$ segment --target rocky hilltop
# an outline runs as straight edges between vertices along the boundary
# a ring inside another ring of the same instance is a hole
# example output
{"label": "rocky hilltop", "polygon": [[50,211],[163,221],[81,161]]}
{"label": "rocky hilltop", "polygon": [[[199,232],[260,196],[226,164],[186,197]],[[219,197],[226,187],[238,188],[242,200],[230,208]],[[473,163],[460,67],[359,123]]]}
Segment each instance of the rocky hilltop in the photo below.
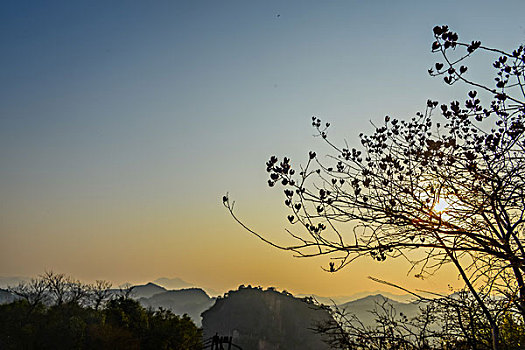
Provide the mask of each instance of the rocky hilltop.
{"label": "rocky hilltop", "polygon": [[309,298],[299,299],[286,292],[279,292],[272,288],[265,289],[240,286],[238,290],[229,292],[216,300],[213,306],[202,314],[202,323],[205,340],[217,334],[221,336],[232,336],[234,344],[244,349],[271,350],[285,349],[290,350],[299,349],[303,350],[310,349],[320,350],[329,348],[321,336],[312,330],[317,324],[328,322],[332,318],[327,310],[316,305]]}

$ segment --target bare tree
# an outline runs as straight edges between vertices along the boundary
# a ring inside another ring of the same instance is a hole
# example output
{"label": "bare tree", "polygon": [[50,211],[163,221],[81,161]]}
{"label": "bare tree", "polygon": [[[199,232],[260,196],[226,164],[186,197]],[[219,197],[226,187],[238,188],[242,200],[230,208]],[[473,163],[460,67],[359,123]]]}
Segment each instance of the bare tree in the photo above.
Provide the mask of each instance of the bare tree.
{"label": "bare tree", "polygon": [[[333,305],[332,310],[333,318],[327,323],[318,325],[316,331],[327,335],[333,348],[344,349],[376,350],[383,349],[429,350],[446,349],[470,349],[487,350],[493,348],[491,332],[491,327],[478,303],[469,291],[464,289],[449,295],[441,295],[434,293],[415,293],[391,283],[379,280],[375,280],[403,290],[413,295],[416,299],[413,303],[419,306],[419,312],[414,315],[406,315],[401,312],[386,298],[376,303],[375,307],[369,311],[374,317],[374,322],[365,322],[350,310]],[[523,333],[525,325],[522,321],[518,320],[505,299],[486,294],[482,291],[478,291],[488,309],[497,316],[498,324],[502,325],[501,333],[503,340],[501,347],[505,349],[514,349],[521,348],[525,337]]]}
{"label": "bare tree", "polygon": [[75,280],[69,277],[67,288],[68,288],[67,301],[69,303],[73,303],[81,305],[89,304],[90,300],[89,299],[89,294],[90,290],[89,285],[87,285],[78,280]]}
{"label": "bare tree", "polygon": [[88,301],[89,287],[78,280],[73,279],[72,277],[50,271],[46,271],[41,277],[41,279],[45,285],[48,293],[52,299],[53,303],[57,305],[61,305],[67,303],[73,303],[81,305],[83,303]]}
{"label": "bare tree", "polygon": [[112,293],[111,288],[112,284],[110,282],[102,280],[96,280],[94,284],[88,286],[89,292],[93,305],[94,309],[97,310],[104,305],[107,300],[111,297]]}
{"label": "bare tree", "polygon": [[131,298],[135,286],[133,286],[129,283],[127,282],[119,286],[119,293],[121,298],[127,299]]}
{"label": "bare tree", "polygon": [[64,274],[58,274],[51,271],[46,271],[41,277],[47,288],[49,292],[53,298],[56,305],[61,305],[66,302],[68,291],[68,285],[70,282],[69,278]]}
{"label": "bare tree", "polygon": [[[525,218],[525,90],[524,86],[525,50],[523,45],[510,52],[483,46],[480,41],[464,42],[446,26],[438,26],[433,29],[435,39],[431,49],[442,59],[429,70],[429,75],[442,77],[446,84],[464,83],[471,88],[463,104],[457,101],[439,105],[437,101],[427,101],[426,109],[407,121],[386,116],[382,125],[375,125],[375,132],[369,135],[360,134],[361,149],[351,148],[347,144],[339,145],[329,137],[329,124],[316,117],[312,117],[312,125],[333,151],[325,162],[311,150],[304,166],[294,167],[287,156],[280,160],[273,155],[266,164],[271,188],[280,183],[284,188],[285,203],[290,209],[289,222],[300,229],[287,230],[297,243],[289,246],[280,246],[252,230],[258,237],[279,248],[293,251],[302,256],[330,255],[332,260],[326,270],[332,272],[342,268],[359,257],[368,256],[378,261],[402,257],[411,262],[418,275],[430,274],[445,264],[453,264],[491,327],[493,346],[496,350],[500,343],[497,316],[489,308],[479,292],[480,285],[485,287],[485,295],[497,293],[506,295],[508,301],[525,319],[525,252],[523,239]],[[494,56],[495,87],[470,79],[466,62],[473,54],[484,53]],[[233,204],[226,195],[223,202],[236,220]],[[491,100],[487,105],[480,102],[483,96]]]}
{"label": "bare tree", "polygon": [[8,291],[13,294],[27,301],[30,306],[31,311],[38,305],[46,302],[49,297],[47,285],[41,278],[33,279],[28,282],[20,282],[17,286],[13,287],[8,287]]}
{"label": "bare tree", "polygon": [[[103,280],[98,280],[92,285],[85,284],[64,274],[59,274],[51,271],[47,271],[42,275],[37,278],[33,278],[30,282],[25,282],[21,283],[15,287],[9,287],[8,291],[17,296],[25,300],[32,306],[36,306],[40,304],[47,305],[60,305],[70,303],[77,304],[84,307],[91,306],[97,310],[114,294],[111,289],[111,283]],[[133,287],[127,286],[120,289],[122,295],[129,295]]]}

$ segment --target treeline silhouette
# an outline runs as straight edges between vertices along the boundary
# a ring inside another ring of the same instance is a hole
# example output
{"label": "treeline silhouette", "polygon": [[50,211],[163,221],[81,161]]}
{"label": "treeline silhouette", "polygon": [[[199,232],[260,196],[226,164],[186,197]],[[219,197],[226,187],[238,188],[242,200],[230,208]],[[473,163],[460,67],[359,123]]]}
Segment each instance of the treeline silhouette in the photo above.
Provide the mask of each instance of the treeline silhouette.
{"label": "treeline silhouette", "polygon": [[179,316],[166,309],[153,310],[146,309],[130,297],[132,288],[110,289],[111,285],[106,282],[98,281],[93,285],[85,285],[64,275],[49,272],[31,281],[8,290],[19,297],[10,304],[0,305],[0,349],[166,349],[189,350],[202,348],[202,332],[187,315]]}

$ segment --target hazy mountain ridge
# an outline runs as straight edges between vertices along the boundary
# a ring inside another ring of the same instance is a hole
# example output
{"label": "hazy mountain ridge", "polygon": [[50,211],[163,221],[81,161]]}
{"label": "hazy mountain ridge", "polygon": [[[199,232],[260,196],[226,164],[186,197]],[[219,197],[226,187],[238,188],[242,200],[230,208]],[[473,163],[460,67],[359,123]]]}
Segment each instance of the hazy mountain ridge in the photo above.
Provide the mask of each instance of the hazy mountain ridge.
{"label": "hazy mountain ridge", "polygon": [[[140,302],[144,307],[156,310],[160,308],[168,309],[179,315],[188,314],[197,325],[201,326],[201,314],[213,306],[216,298],[212,298],[205,290],[196,287],[175,289],[170,289],[152,282],[133,286],[130,296]],[[350,296],[322,297],[315,295],[298,295],[297,298],[306,297],[312,297],[320,303],[332,307],[336,304],[339,308],[356,315],[364,324],[373,325],[375,317],[370,311],[374,310],[377,305],[385,302],[393,306],[398,314],[401,312],[409,317],[416,315],[420,304],[403,302],[401,301],[410,299],[410,296],[397,295],[381,292],[374,295],[367,295],[360,298],[355,298],[366,293],[358,293]],[[188,286],[192,285],[179,278],[159,278],[155,281],[166,283],[166,285],[180,285]],[[7,290],[0,288],[0,304],[9,303],[18,298]],[[30,279],[25,277],[1,277],[0,281],[10,281],[13,286]],[[119,294],[121,289],[112,289],[112,294]],[[246,289],[261,289],[257,288],[246,287]],[[276,290],[269,287],[270,292]],[[286,295],[290,293],[282,293]]]}
{"label": "hazy mountain ridge", "polygon": [[140,285],[132,286],[131,297],[135,298],[136,299],[147,298],[145,299],[150,298],[157,294],[166,292],[168,291],[167,289],[156,284],[151,282],[148,283],[144,285]]}
{"label": "hazy mountain ridge", "polygon": [[197,284],[188,282],[177,277],[172,278],[160,277],[153,281],[155,284],[165,288],[168,290],[178,290],[183,289],[198,288],[203,290],[210,296],[217,296],[222,294],[211,288],[201,286]]}
{"label": "hazy mountain ridge", "polygon": [[31,280],[31,278],[23,276],[0,276],[0,289],[5,289],[9,287],[13,287],[16,286],[21,283],[27,282]]}
{"label": "hazy mountain ridge", "polygon": [[373,310],[380,309],[383,304],[386,308],[393,307],[398,316],[401,312],[409,318],[409,319],[416,316],[420,309],[421,303],[415,302],[403,303],[405,302],[399,302],[388,298],[380,294],[371,295],[339,305],[338,308],[352,314],[356,315],[361,322],[366,326],[371,326],[375,325],[376,314],[374,316]]}
{"label": "hazy mountain ridge", "polygon": [[172,290],[168,290],[164,292],[157,293],[148,298],[142,297],[137,300],[146,308],[151,308],[155,310],[161,308],[168,309],[179,315],[186,314],[191,317],[194,322],[199,326],[201,325],[201,314],[213,305],[215,299],[210,297],[205,291],[199,288],[187,288],[189,289]]}
{"label": "hazy mountain ridge", "polygon": [[377,290],[372,292],[369,291],[365,292],[361,292],[350,295],[344,296],[321,296],[314,294],[300,294],[296,297],[312,297],[320,303],[326,305],[330,306],[337,305],[341,305],[346,303],[364,298],[371,295],[375,295],[379,294],[389,299],[397,302],[406,303],[411,303],[415,298],[409,294],[405,294],[401,295]]}
{"label": "hazy mountain ridge", "polygon": [[195,285],[191,283],[189,283],[177,277],[173,278],[161,277],[152,282],[163,287],[171,290],[180,289],[184,289],[188,288],[195,287]]}
{"label": "hazy mountain ridge", "polygon": [[1,289],[0,287],[0,304],[8,304],[20,298],[17,296],[5,289]]}

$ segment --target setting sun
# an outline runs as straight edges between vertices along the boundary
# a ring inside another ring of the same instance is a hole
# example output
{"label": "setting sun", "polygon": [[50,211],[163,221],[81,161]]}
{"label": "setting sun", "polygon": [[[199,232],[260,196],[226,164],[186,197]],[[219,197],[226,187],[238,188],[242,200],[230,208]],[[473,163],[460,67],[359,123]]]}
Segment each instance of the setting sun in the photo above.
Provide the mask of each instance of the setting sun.
{"label": "setting sun", "polygon": [[441,214],[448,210],[451,207],[449,202],[448,202],[446,198],[438,198],[433,208],[433,211],[436,213]]}

